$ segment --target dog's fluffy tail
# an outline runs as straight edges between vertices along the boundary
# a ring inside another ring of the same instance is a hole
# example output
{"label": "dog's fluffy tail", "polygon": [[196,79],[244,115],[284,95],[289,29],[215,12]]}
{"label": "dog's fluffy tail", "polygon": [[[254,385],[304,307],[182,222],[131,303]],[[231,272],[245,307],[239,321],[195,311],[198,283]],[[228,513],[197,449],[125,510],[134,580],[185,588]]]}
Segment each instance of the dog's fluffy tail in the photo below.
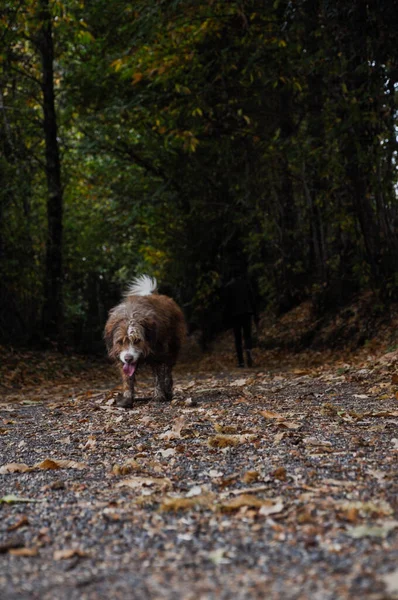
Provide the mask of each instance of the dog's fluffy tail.
{"label": "dog's fluffy tail", "polygon": [[142,296],[152,295],[151,294],[157,291],[157,282],[156,278],[151,277],[147,275],[140,275],[133,279],[131,283],[125,293],[125,296],[135,295]]}

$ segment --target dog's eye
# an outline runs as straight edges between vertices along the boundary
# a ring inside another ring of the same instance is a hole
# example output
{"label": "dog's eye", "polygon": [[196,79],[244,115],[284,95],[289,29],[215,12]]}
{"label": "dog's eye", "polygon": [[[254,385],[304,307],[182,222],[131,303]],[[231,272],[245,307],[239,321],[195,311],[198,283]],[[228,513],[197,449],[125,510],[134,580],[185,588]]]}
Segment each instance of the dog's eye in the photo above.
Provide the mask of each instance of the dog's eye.
{"label": "dog's eye", "polygon": [[134,345],[138,345],[141,341],[140,338],[137,337],[133,339],[133,343]]}
{"label": "dog's eye", "polygon": [[120,346],[123,344],[123,340],[121,339],[120,339],[116,341],[116,344]]}

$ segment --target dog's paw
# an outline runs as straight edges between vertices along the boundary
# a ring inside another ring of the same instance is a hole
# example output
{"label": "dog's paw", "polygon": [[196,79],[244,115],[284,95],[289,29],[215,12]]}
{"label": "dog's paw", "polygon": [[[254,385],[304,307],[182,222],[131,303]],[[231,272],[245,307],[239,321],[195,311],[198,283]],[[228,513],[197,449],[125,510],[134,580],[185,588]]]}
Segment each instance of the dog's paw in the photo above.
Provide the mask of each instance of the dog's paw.
{"label": "dog's paw", "polygon": [[154,400],[158,402],[164,403],[168,403],[171,402],[172,398],[172,395],[159,394],[155,394],[153,397]]}
{"label": "dog's paw", "polygon": [[128,396],[120,395],[116,400],[116,405],[117,407],[126,408],[132,408],[134,403],[133,398]]}

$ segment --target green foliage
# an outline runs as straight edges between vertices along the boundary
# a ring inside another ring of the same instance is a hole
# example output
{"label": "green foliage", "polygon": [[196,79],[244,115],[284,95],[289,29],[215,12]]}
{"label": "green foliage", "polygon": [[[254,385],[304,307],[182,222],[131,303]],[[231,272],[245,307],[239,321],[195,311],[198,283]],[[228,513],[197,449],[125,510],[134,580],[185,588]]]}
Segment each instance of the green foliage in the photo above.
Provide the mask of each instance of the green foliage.
{"label": "green foliage", "polygon": [[[317,310],[332,308],[363,288],[374,287],[390,300],[397,295],[397,281],[396,114],[397,55],[393,14],[375,4],[353,3],[275,3],[175,0],[171,2],[103,0],[93,3],[51,1],[56,56],[54,61],[64,189],[65,337],[88,348],[100,335],[106,311],[132,276],[145,271],[168,283],[172,293],[183,303],[192,326],[215,328],[220,308],[218,290],[238,264],[257,281],[263,304],[283,311],[312,294]],[[37,328],[41,303],[46,235],[44,157],[39,75],[40,63],[35,40],[37,25],[35,2],[24,0],[18,10],[7,0],[1,35],[0,68],[2,151],[0,169],[4,186],[0,193],[0,274],[5,284],[0,301],[5,311],[15,307],[19,317],[1,322],[0,335]]]}

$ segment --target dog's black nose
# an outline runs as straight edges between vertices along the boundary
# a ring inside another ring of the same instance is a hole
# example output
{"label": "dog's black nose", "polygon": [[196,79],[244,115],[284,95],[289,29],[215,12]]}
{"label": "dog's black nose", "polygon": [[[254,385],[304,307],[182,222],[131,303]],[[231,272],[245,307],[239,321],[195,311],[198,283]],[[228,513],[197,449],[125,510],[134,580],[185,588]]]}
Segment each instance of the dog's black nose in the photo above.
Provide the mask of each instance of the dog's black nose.
{"label": "dog's black nose", "polygon": [[124,360],[128,363],[132,362],[134,360],[134,356],[130,354],[126,354],[124,357]]}

